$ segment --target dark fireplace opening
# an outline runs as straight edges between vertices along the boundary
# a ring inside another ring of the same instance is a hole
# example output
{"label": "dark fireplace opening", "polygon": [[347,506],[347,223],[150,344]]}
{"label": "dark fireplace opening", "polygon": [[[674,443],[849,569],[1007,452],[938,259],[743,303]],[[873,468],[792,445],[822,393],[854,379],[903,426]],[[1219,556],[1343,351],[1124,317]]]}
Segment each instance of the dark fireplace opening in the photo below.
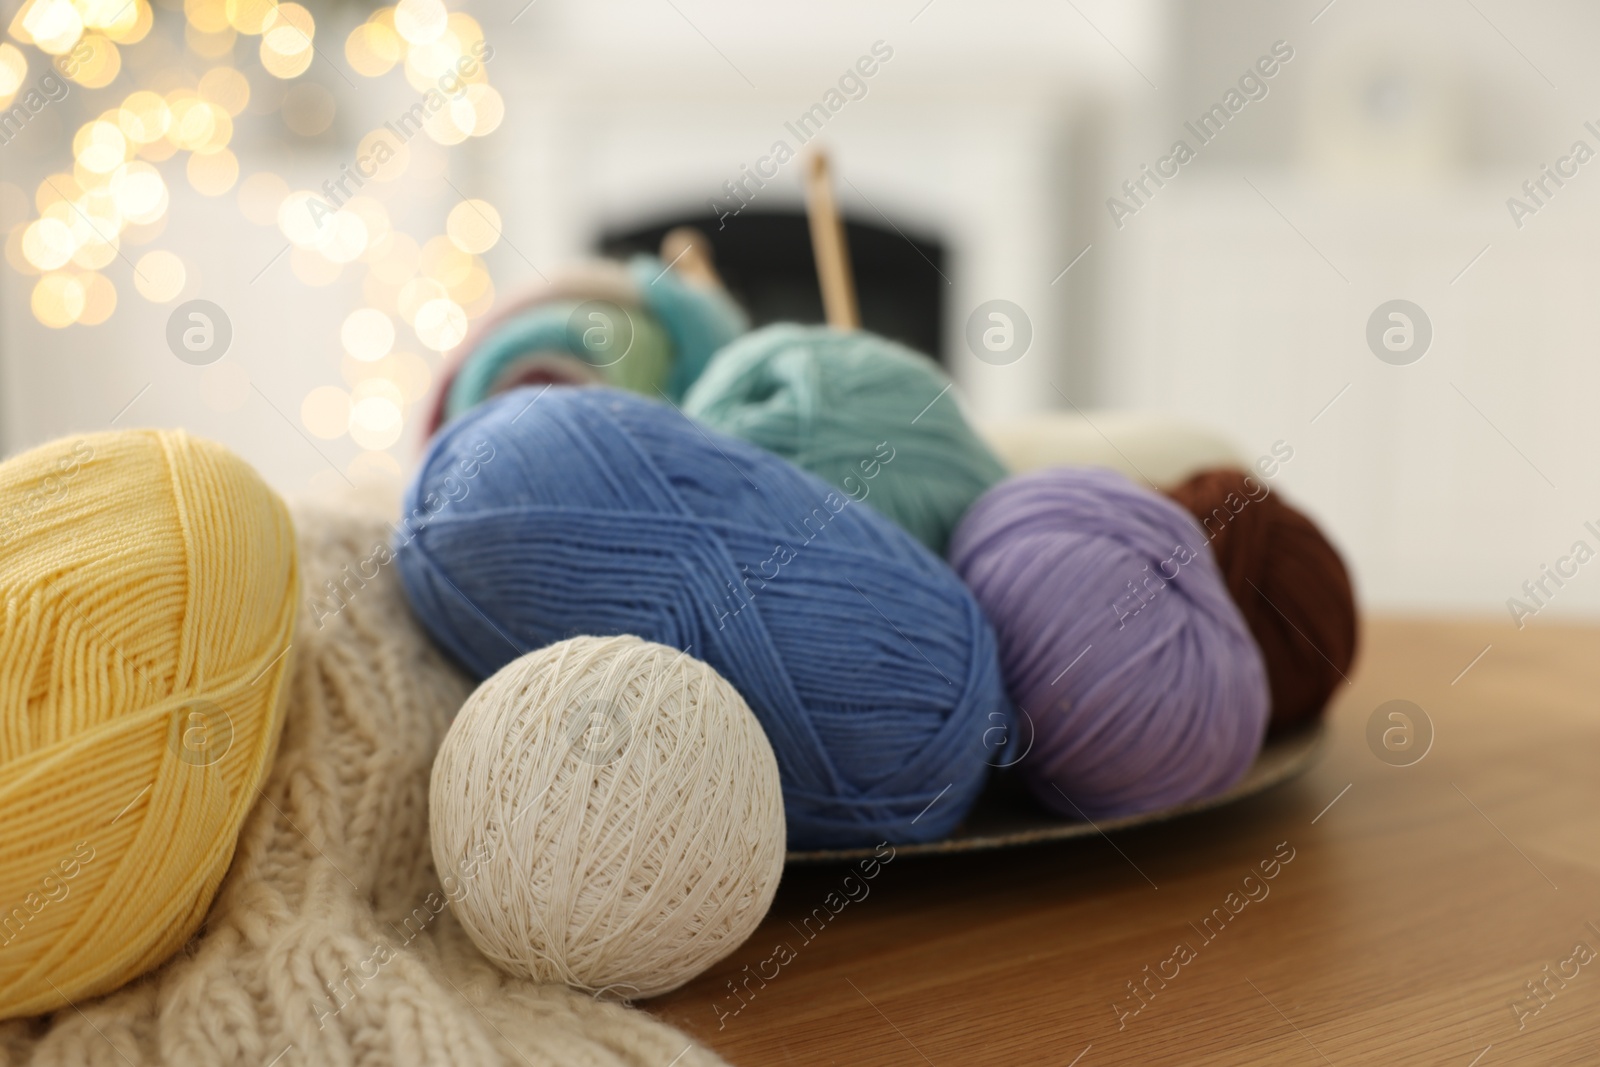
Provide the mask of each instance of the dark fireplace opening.
{"label": "dark fireplace opening", "polygon": [[[683,215],[636,228],[603,232],[598,243],[602,255],[624,258],[637,253],[657,254],[663,235],[678,226],[691,226],[703,232],[713,247],[715,265],[731,293],[741,302],[757,326],[780,321],[820,323],[824,318],[806,215],[800,211],[749,211],[725,219],[720,230],[717,216],[708,212]],[[926,235],[900,232],[891,227],[846,220],[846,231],[863,327],[941,360],[943,351],[946,251],[943,243]]]}

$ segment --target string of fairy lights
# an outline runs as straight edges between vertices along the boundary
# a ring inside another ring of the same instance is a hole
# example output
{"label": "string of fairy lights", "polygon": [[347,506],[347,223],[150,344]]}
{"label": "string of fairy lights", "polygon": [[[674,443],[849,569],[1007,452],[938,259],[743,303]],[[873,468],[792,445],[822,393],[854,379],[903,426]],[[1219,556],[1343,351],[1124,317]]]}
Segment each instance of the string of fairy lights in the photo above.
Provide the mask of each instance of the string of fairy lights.
{"label": "string of fairy lights", "polygon": [[[342,384],[316,387],[301,400],[300,417],[309,433],[329,441],[348,435],[365,452],[352,466],[393,463],[380,453],[400,440],[407,409],[423,400],[432,386],[432,365],[400,342],[405,328],[428,353],[444,353],[462,340],[471,321],[487,312],[494,300],[493,284],[481,256],[499,241],[500,215],[481,199],[464,199],[447,212],[442,231],[420,241],[396,228],[370,183],[394,183],[414,168],[409,126],[387,122],[365,134],[350,159],[361,161],[360,185],[296,190],[269,168],[240,176],[244,166],[232,148],[236,125],[265,81],[294,82],[321,56],[313,14],[300,4],[273,0],[158,0],[159,12],[146,0],[26,0],[0,40],[0,125],[10,111],[17,126],[58,96],[48,93],[51,75],[95,91],[139,80],[111,106],[77,128],[72,140],[71,165],[40,180],[25,216],[5,233],[5,259],[12,269],[35,278],[29,305],[38,322],[55,329],[98,326],[113,317],[121,293],[107,272],[124,260],[136,296],[156,304],[176,302],[189,280],[189,267],[178,253],[158,246],[170,212],[174,179],[206,198],[233,197],[249,222],[277,228],[288,242],[288,268],[305,285],[326,286],[359,271],[363,305],[346,316],[340,330]],[[399,68],[410,87],[434,101],[410,119],[434,143],[445,148],[494,132],[504,117],[504,102],[487,77],[482,28],[468,13],[447,10],[440,0],[402,0],[375,11],[344,40],[343,58],[355,75],[376,80]],[[181,14],[189,63],[152,64],[142,77],[124,68],[156,23]],[[300,104],[280,117],[296,134],[320,134],[333,119],[334,97],[312,82],[287,90]],[[250,52],[251,37],[260,63],[243,70],[235,57]]]}

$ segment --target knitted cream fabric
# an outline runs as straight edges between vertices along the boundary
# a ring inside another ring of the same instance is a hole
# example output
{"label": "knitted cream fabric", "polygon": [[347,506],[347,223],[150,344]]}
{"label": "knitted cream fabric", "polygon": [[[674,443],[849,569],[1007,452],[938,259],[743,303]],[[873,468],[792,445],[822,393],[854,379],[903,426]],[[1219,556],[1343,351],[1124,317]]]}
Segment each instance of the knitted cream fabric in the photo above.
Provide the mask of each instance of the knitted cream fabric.
{"label": "knitted cream fabric", "polygon": [[[112,994],[39,1019],[0,1023],[0,1067],[24,1064],[70,1067],[380,1065],[521,1065],[547,1067],[706,1067],[723,1061],[643,1012],[500,974],[472,945],[454,919],[432,866],[427,807],[430,763],[452,717],[470,691],[470,683],[435,652],[409,613],[393,563],[382,564],[390,531],[374,515],[304,506],[296,509],[305,590],[295,644],[293,685],[277,761],[245,823],[234,860],[200,932],[172,962]],[[326,590],[330,578],[345,582],[342,610]]]}

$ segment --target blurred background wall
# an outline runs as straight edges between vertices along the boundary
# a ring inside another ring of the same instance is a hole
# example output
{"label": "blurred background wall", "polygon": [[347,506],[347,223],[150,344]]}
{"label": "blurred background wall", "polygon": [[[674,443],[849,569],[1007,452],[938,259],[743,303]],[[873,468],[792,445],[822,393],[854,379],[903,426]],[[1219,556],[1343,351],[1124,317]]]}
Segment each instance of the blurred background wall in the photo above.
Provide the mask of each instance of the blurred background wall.
{"label": "blurred background wall", "polygon": [[[105,0],[115,11],[62,0],[5,1],[0,98],[25,121],[0,127],[0,211],[8,264],[0,270],[0,429],[7,454],[49,437],[115,425],[182,425],[230,443],[288,492],[401,477],[416,457],[427,390],[460,332],[521,286],[578,257],[631,247],[669,221],[692,218],[779,261],[801,208],[800,163],[729,192],[780,140],[801,147],[793,125],[869,55],[875,67],[823,126],[859,249],[882,248],[861,288],[904,282],[896,323],[928,342],[984,417],[1074,406],[1164,411],[1224,432],[1246,457],[1292,447],[1277,484],[1324,523],[1348,556],[1370,609],[1497,613],[1581,538],[1600,550],[1600,476],[1593,461],[1600,162],[1577,162],[1575,141],[1600,152],[1600,86],[1587,56],[1600,24],[1592,4],[1498,0],[1207,0],[751,5],[722,0],[541,0],[392,7],[242,0]],[[306,230],[306,198],[346,171],[480,39],[491,52],[444,111],[321,229]],[[1033,330],[1027,355],[1003,367],[980,361],[965,339],[975,309],[997,298],[1019,307]],[[174,357],[168,322],[189,300],[211,301],[232,327],[228,353],[200,366]],[[1415,304],[1433,335],[1420,360],[1385,363],[1368,343],[1369,318],[1393,299]],[[73,16],[100,26],[64,96],[27,109]],[[1549,600],[1548,615],[1600,614],[1600,566],[1582,568]],[[171,131],[146,143],[127,133],[127,114],[152,125],[164,106]],[[763,306],[808,312],[780,292]]]}

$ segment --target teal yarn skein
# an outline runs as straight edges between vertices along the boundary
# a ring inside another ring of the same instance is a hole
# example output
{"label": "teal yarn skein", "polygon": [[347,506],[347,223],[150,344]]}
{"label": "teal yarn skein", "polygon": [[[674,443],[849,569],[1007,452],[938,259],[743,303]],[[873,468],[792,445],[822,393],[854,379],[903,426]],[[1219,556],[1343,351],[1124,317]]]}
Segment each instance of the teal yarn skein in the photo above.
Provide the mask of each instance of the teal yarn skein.
{"label": "teal yarn skein", "polygon": [[628,269],[638,287],[644,307],[655,316],[671,340],[674,355],[664,388],[666,395],[675,403],[680,402],[693,384],[702,374],[715,353],[749,330],[749,320],[741,307],[721,287],[710,287],[687,281],[654,256],[636,256],[629,262]]}
{"label": "teal yarn skein", "polygon": [[[637,299],[620,306],[604,299],[584,300],[573,297],[528,305],[489,326],[448,376],[430,430],[502,392],[532,383],[607,384],[654,397],[664,395],[676,404],[703,371],[715,352],[749,329],[748,316],[724,289],[688,281],[654,256],[635,256],[625,267]],[[622,344],[623,351],[612,352],[613,344]]]}
{"label": "teal yarn skein", "polygon": [[1007,474],[1000,461],[967,423],[952,393],[951,382],[929,357],[871,333],[781,323],[752,332],[717,353],[684,400],[684,411],[707,425],[778,454],[898,523],[941,557],[954,527],[973,501]]}
{"label": "teal yarn skein", "polygon": [[998,749],[1014,735],[1013,711],[1004,693],[994,632],[972,595],[948,566],[890,521],[769,452],[694,424],[671,406],[607,387],[571,387],[503,393],[448,424],[434,440],[406,496],[405,514],[418,517],[416,535],[397,548],[397,563],[415,615],[444,649],[480,680],[526,652],[575,636],[634,634],[708,663],[741,693],[765,731],[778,760],[790,848],[830,848],[936,840],[948,835],[975,803]]}
{"label": "teal yarn skein", "polygon": [[628,351],[619,357],[590,352],[581,304],[577,301],[557,301],[532,308],[494,330],[463,362],[449,386],[444,417],[454,418],[496,394],[525,383],[515,380],[519,366],[536,357],[564,355],[609,384],[651,396],[666,385],[671,371],[673,354],[669,335],[652,316],[637,309],[617,308],[612,314],[626,315],[627,323],[613,324],[611,328],[628,330]]}

